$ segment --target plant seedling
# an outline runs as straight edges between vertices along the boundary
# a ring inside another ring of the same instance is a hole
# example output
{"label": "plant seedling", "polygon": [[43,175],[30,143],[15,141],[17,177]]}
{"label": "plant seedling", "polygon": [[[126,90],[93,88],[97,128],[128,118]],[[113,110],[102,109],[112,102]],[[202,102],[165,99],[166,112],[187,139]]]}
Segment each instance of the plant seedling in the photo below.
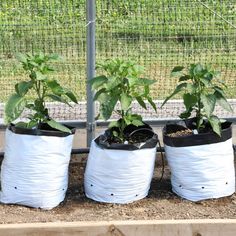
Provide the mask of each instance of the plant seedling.
{"label": "plant seedling", "polygon": [[[11,95],[5,106],[5,122],[9,124],[19,118],[22,113],[25,109],[29,109],[33,112],[28,116],[29,122],[19,122],[15,125],[27,128],[40,128],[43,123],[47,124],[54,129],[59,130],[65,132],[71,133],[70,129],[52,119],[49,115],[48,110],[46,107],[46,100],[49,99],[53,101],[60,102],[70,105],[69,101],[77,102],[75,95],[69,90],[63,87],[54,79],[49,78],[48,75],[55,70],[48,64],[54,61],[59,61],[59,56],[55,54],[47,55],[41,54],[43,53],[39,53],[35,55],[25,54],[17,54],[18,61],[22,64],[23,68],[29,75],[29,80],[20,82],[15,85],[15,93]],[[29,91],[33,92],[32,96],[28,96]]]}
{"label": "plant seedling", "polygon": [[[162,106],[171,98],[178,93],[182,94],[185,107],[186,110],[180,114],[180,118],[185,119],[189,118],[193,114],[195,114],[196,122],[196,128],[200,133],[205,127],[207,121],[212,128],[213,131],[221,137],[221,122],[223,121],[213,114],[217,102],[222,108],[232,113],[232,109],[225,96],[224,89],[226,86],[224,82],[218,79],[220,73],[198,63],[199,64],[191,64],[189,69],[185,70],[185,68],[181,66],[178,66],[173,69],[170,76],[179,76],[178,84],[175,89],[173,93],[164,100]],[[187,73],[184,72],[187,71]]]}
{"label": "plant seedling", "polygon": [[[107,60],[104,64],[100,64],[98,68],[103,70],[106,74],[95,77],[88,82],[91,84],[92,90],[96,91],[94,99],[100,103],[100,107],[99,114],[97,118],[108,120],[114,111],[120,118],[116,121],[112,121],[109,125],[109,130],[115,127],[117,131],[113,131],[112,135],[117,138],[120,142],[124,142],[126,139],[124,132],[125,128],[129,125],[140,126],[144,125],[143,121],[141,116],[137,114],[133,114],[131,110],[133,101],[137,101],[142,108],[147,109],[145,101],[146,99],[156,112],[156,106],[152,99],[150,95],[150,86],[156,81],[141,77],[144,68],[140,66],[131,61],[126,61],[119,59],[115,59],[113,60]],[[120,104],[120,109],[115,105]]]}

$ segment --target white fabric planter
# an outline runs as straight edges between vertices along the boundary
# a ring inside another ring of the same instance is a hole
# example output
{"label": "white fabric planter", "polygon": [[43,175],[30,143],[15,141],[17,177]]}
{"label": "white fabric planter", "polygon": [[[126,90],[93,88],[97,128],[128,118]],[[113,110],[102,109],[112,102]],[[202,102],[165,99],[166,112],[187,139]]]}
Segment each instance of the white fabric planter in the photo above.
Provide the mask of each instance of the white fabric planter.
{"label": "white fabric planter", "polygon": [[121,203],[119,204],[129,203],[147,197],[153,175],[156,153],[156,147],[152,148],[147,148],[136,150],[126,150],[104,149],[100,148],[93,140],[92,142],[85,172],[84,186],[86,196],[96,201],[110,203]]}
{"label": "white fabric planter", "polygon": [[172,147],[165,144],[165,152],[171,171],[171,176],[172,190],[178,195],[186,199],[193,201],[197,201],[206,199],[217,198],[232,195],[235,191],[235,180],[234,155],[232,145],[232,139],[225,140],[227,141],[217,143],[202,145],[182,147]]}
{"label": "white fabric planter", "polygon": [[1,184],[0,201],[3,203],[18,204],[45,209],[51,209],[64,200],[68,185],[68,168],[73,139],[73,135],[71,135],[64,137],[18,134],[14,133],[7,128],[6,135],[5,156],[1,168]]}

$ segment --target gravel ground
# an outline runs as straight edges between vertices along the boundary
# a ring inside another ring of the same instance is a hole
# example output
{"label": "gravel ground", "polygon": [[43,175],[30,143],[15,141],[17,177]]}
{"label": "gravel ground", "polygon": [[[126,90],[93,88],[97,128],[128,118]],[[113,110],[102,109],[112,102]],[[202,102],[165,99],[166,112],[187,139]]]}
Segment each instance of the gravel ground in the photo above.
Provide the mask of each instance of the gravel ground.
{"label": "gravel ground", "polygon": [[120,205],[122,204],[110,204],[98,203],[85,197],[83,189],[83,176],[86,159],[86,157],[80,157],[78,162],[78,157],[74,157],[70,165],[70,174],[69,187],[65,201],[52,210],[48,211],[21,206],[13,205],[6,205],[0,204],[0,224],[11,223],[52,222],[57,222],[64,221],[68,222],[79,221],[130,220],[154,220],[177,219],[209,219],[213,218],[220,219],[221,218],[236,219],[236,193],[231,196],[219,199],[202,201],[195,203],[182,199],[177,196],[171,191],[170,176],[170,172],[168,167],[166,165],[164,177],[160,183],[161,168],[159,166],[155,168],[155,172],[150,191],[149,196],[146,198],[130,204]]}

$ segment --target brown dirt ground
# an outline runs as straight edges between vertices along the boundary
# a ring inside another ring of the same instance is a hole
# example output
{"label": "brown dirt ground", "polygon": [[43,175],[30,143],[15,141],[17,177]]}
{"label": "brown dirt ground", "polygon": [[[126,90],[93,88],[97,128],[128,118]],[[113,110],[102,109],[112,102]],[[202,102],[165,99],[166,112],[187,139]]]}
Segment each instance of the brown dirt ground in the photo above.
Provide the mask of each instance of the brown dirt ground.
{"label": "brown dirt ground", "polygon": [[62,221],[66,222],[81,221],[133,220],[154,220],[177,219],[209,219],[214,218],[219,219],[221,218],[236,219],[236,193],[228,197],[218,199],[201,201],[196,203],[185,200],[177,196],[171,191],[170,172],[166,165],[163,181],[159,181],[161,173],[161,167],[157,164],[149,195],[146,198],[130,204],[111,204],[99,203],[86,198],[83,189],[83,176],[86,159],[86,156],[79,156],[74,156],[70,165],[70,170],[69,187],[65,201],[55,208],[49,211],[14,205],[6,205],[0,204],[0,224],[13,223],[49,222],[58,222]]}

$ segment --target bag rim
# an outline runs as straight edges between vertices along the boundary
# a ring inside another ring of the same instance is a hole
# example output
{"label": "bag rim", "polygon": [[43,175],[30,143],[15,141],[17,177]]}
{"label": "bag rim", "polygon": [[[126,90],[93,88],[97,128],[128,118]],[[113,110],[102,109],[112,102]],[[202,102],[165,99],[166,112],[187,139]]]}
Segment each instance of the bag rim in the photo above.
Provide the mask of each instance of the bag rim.
{"label": "bag rim", "polygon": [[49,136],[62,137],[66,137],[75,134],[76,129],[77,128],[66,125],[65,126],[71,130],[71,133],[69,133],[57,130],[53,130],[35,129],[25,128],[21,127],[17,127],[15,124],[11,123],[8,127],[9,128],[7,129],[16,134],[28,135],[39,136]]}
{"label": "bag rim", "polygon": [[[168,136],[166,132],[166,128],[168,127],[168,124],[164,126],[163,131],[163,140],[164,144],[173,147],[181,147],[194,146],[211,144],[223,142],[231,138],[232,138],[232,122],[230,122],[226,121],[222,127],[221,137],[217,135],[217,134],[213,132],[209,132],[196,134],[192,134],[185,136],[172,137]],[[178,125],[177,123],[171,124],[172,125]]]}

